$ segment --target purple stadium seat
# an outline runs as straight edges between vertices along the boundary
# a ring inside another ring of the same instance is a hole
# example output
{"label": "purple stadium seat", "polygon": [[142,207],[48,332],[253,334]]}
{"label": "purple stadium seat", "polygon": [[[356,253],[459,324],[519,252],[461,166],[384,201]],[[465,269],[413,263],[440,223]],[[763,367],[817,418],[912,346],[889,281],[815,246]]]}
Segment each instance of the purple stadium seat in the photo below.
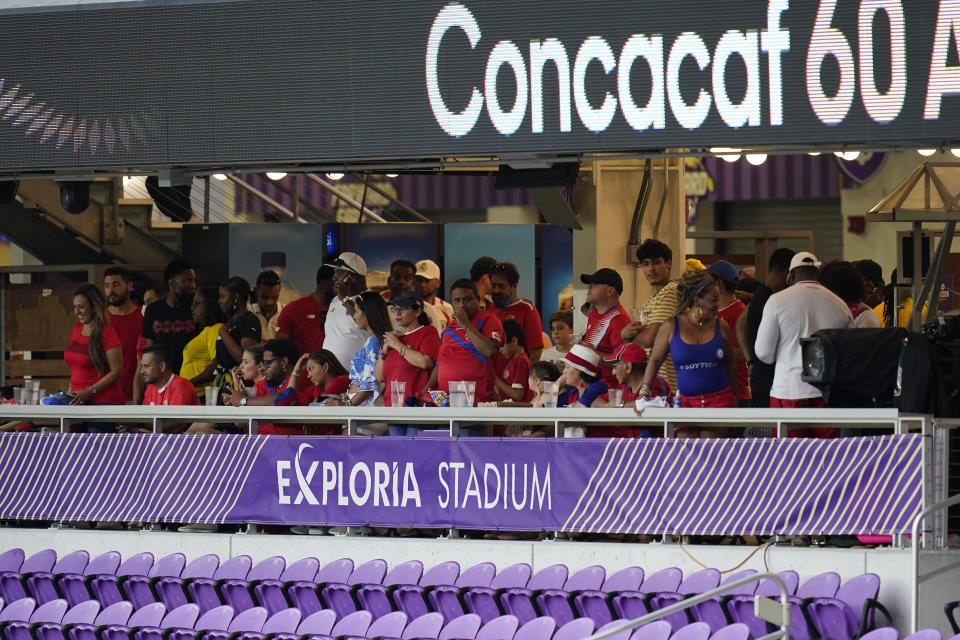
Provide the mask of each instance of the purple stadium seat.
{"label": "purple stadium seat", "polygon": [[[242,612],[227,623],[225,627],[219,626],[210,628],[201,636],[202,640],[223,640],[240,635],[248,634],[252,637],[257,638],[262,637],[262,630],[269,615],[264,607],[253,607]],[[292,631],[296,626],[287,624],[284,628]],[[222,607],[217,607],[204,615],[209,615]],[[197,629],[199,630],[201,626],[198,620]]]}
{"label": "purple stadium seat", "polygon": [[185,590],[185,585],[194,578],[212,579],[221,562],[216,554],[207,554],[194,559],[186,565],[178,576],[169,575],[158,578],[153,583],[155,593],[168,609],[172,610],[190,601]]}
{"label": "purple stadium seat", "polygon": [[12,548],[0,554],[0,572],[19,572],[25,558],[25,554],[23,550],[18,548]]}
{"label": "purple stadium seat", "polygon": [[477,586],[468,588],[463,595],[464,602],[468,611],[479,615],[485,623],[503,614],[499,601],[499,594],[508,588],[521,588],[526,586],[531,576],[531,568],[529,564],[519,563],[501,570],[493,579],[488,587]]}
{"label": "purple stadium seat", "polygon": [[25,560],[18,571],[7,571],[0,574],[0,596],[7,602],[14,602],[29,596],[24,581],[25,575],[35,573],[50,572],[56,561],[56,552],[51,549],[45,549],[34,554]]}
{"label": "purple stadium seat", "polygon": [[[712,599],[693,606],[690,611],[696,621],[704,622],[710,625],[712,631],[716,632],[730,624],[722,601],[733,595],[751,596],[758,586],[758,582],[749,582],[726,592],[720,596],[716,596]],[[731,575],[721,582],[721,586],[756,573],[756,570],[748,569]]]}
{"label": "purple stadium seat", "polygon": [[91,625],[100,611],[100,603],[94,600],[88,600],[68,609],[59,623],[49,622],[43,623],[34,629],[34,636],[36,640],[65,640],[64,627],[78,624]]}
{"label": "purple stadium seat", "polygon": [[0,622],[19,621],[28,621],[36,608],[36,603],[34,599],[27,597],[13,602],[6,606],[0,613]]}
{"label": "purple stadium seat", "polygon": [[223,604],[217,589],[218,582],[229,580],[244,580],[250,570],[252,562],[250,557],[246,555],[242,555],[231,558],[219,565],[211,577],[205,577],[195,576],[185,583],[189,601],[197,603],[203,613]]}
{"label": "purple stadium seat", "polygon": [[133,612],[129,617],[126,623],[120,624],[111,624],[99,630],[99,640],[129,640],[128,632],[132,629],[143,627],[152,628],[158,627],[163,621],[166,611],[162,603],[157,602],[148,605]]}
{"label": "purple stadium seat", "polygon": [[264,580],[278,580],[286,567],[286,560],[281,556],[273,556],[261,561],[251,568],[244,579],[226,579],[222,581],[219,588],[222,601],[233,607],[237,613],[256,606],[250,587],[252,582]]}
{"label": "purple stadium seat", "polygon": [[339,583],[329,582],[321,588],[321,597],[327,608],[334,609],[339,619],[357,610],[359,606],[354,597],[354,592],[363,584],[373,584],[382,582],[386,572],[386,562],[381,559],[375,559],[367,562],[354,569],[346,583]]}
{"label": "purple stadium seat", "polygon": [[338,638],[342,636],[366,637],[366,633],[372,622],[372,615],[366,611],[355,611],[338,621],[333,627],[330,634],[333,638]]}
{"label": "purple stadium seat", "polygon": [[68,640],[97,640],[97,628],[103,626],[126,625],[133,611],[132,604],[124,601],[112,605],[103,609],[90,624],[79,623],[72,626],[67,632]]}
{"label": "purple stadium seat", "polygon": [[305,635],[328,635],[331,631],[336,621],[336,613],[332,610],[327,609],[316,612],[308,616],[301,621],[296,630],[295,635],[298,637]]}
{"label": "purple stadium seat", "polygon": [[630,636],[630,640],[668,640],[673,631],[669,623],[664,620],[658,620],[635,629]]}
{"label": "purple stadium seat", "polygon": [[488,587],[496,574],[496,568],[494,564],[489,562],[484,562],[473,566],[462,572],[454,584],[439,584],[427,593],[429,603],[432,609],[442,614],[445,620],[449,621],[465,613],[461,599],[464,593],[471,587]]}
{"label": "purple stadium seat", "polygon": [[537,595],[533,592],[549,589],[562,589],[563,585],[567,579],[569,571],[565,564],[556,564],[547,567],[536,573],[523,588],[517,587],[507,588],[500,596],[500,602],[505,612],[517,616],[522,625],[538,616],[533,599]]}
{"label": "purple stadium seat", "polygon": [[568,622],[560,627],[553,636],[553,640],[582,640],[590,636],[596,628],[594,621],[590,618],[578,618]]}
{"label": "purple stadium seat", "polygon": [[[633,632],[633,628],[629,628],[622,631],[617,632],[607,637],[607,640],[629,640],[631,635]],[[611,630],[624,625],[627,622],[623,620],[615,620],[596,630],[596,633],[599,633]]]}
{"label": "purple stadium seat", "polygon": [[435,585],[441,584],[445,585],[454,584],[460,574],[460,567],[458,563],[453,561],[447,561],[439,564],[426,571],[417,584],[398,584],[392,593],[392,599],[397,608],[407,614],[409,619],[414,619],[430,611],[425,594],[432,590]]}
{"label": "purple stadium seat", "polygon": [[441,631],[437,640],[474,640],[482,624],[478,615],[474,614],[466,614],[447,623]]}
{"label": "purple stadium seat", "polygon": [[649,593],[670,592],[675,592],[681,583],[682,577],[682,571],[675,567],[669,567],[661,570],[645,578],[639,589],[632,591],[623,590],[613,597],[612,606],[617,618],[626,619],[632,619],[640,617],[650,612],[645,599],[645,594]]}
{"label": "purple stadium seat", "polygon": [[90,576],[105,575],[115,575],[121,560],[120,554],[115,551],[109,551],[98,556],[89,562],[82,572],[72,573],[63,573],[57,577],[56,582],[57,589],[72,607],[80,603],[92,599],[93,595],[86,583]]}
{"label": "purple stadium seat", "polygon": [[538,613],[551,616],[562,626],[576,617],[570,601],[569,597],[583,590],[595,591],[600,589],[605,579],[605,568],[599,565],[595,565],[584,568],[570,576],[564,584],[562,589],[543,589],[540,593],[535,595],[534,602]]}
{"label": "purple stadium seat", "polygon": [[[731,621],[748,625],[752,637],[759,637],[769,633],[769,626],[765,621],[754,616],[754,594],[731,595],[723,604]],[[769,580],[763,580],[756,587],[755,594],[775,599],[779,599],[780,592],[775,583]],[[784,582],[789,594],[795,594],[799,579],[798,575],[795,571],[789,570],[777,574]]]}
{"label": "purple stadium seat", "polygon": [[389,594],[400,585],[416,585],[420,580],[423,574],[423,563],[418,560],[412,560],[398,565],[388,572],[380,584],[362,584],[356,591],[357,601],[362,609],[370,611],[376,619],[395,610]]}
{"label": "purple stadium seat", "polygon": [[143,552],[130,557],[117,568],[115,575],[103,574],[93,576],[89,582],[89,587],[94,597],[100,602],[102,606],[106,607],[124,600],[120,587],[121,582],[128,576],[138,575],[146,577],[152,568],[154,561],[153,553]]}
{"label": "purple stadium seat", "polygon": [[199,608],[194,603],[189,603],[171,611],[165,615],[159,626],[141,626],[130,634],[130,640],[164,640],[170,629],[193,629],[199,615]]}
{"label": "purple stadium seat", "polygon": [[726,626],[713,633],[710,640],[749,640],[749,628],[745,625],[741,623],[735,623]]}
{"label": "purple stadium seat", "polygon": [[882,627],[869,632],[861,637],[859,640],[898,640],[899,636],[899,631],[893,627]]}
{"label": "purple stadium seat", "polygon": [[82,574],[89,561],[89,553],[84,550],[77,550],[59,559],[49,571],[38,571],[25,576],[25,584],[28,592],[41,605],[61,597],[56,585],[57,574]]}
{"label": "purple stadium seat", "polygon": [[[407,624],[408,620],[407,616],[402,612],[390,612],[374,620],[366,632],[366,638],[374,639],[383,637],[394,638],[399,638]],[[360,638],[349,638],[346,640],[363,640]]]}
{"label": "purple stadium seat", "polygon": [[637,591],[644,580],[644,571],[641,567],[632,566],[621,570],[607,577],[600,589],[583,589],[574,595],[574,605],[577,615],[592,618],[598,626],[602,626],[613,620],[615,615],[609,602],[620,591]]}
{"label": "purple stadium seat", "polygon": [[164,636],[165,640],[193,640],[198,637],[203,638],[210,634],[220,634],[217,640],[224,640],[229,637],[226,631],[234,617],[234,610],[226,604],[212,609],[198,617],[192,627],[179,627],[167,630]]}
{"label": "purple stadium seat", "polygon": [[311,580],[301,581],[295,581],[287,587],[287,596],[295,606],[306,616],[321,610],[325,607],[319,595],[321,589],[328,583],[347,583],[354,569],[354,562],[348,558],[342,558],[331,562],[321,568]]}
{"label": "purple stadium seat", "polygon": [[942,635],[939,630],[931,628],[919,630],[905,637],[903,640],[942,640]]}
{"label": "purple stadium seat", "polygon": [[284,588],[287,583],[308,581],[313,580],[319,569],[319,561],[314,556],[301,559],[286,567],[278,579],[264,579],[252,585],[255,598],[261,606],[265,607],[271,615],[291,606]]}
{"label": "purple stadium seat", "polygon": [[674,632],[670,640],[707,640],[710,635],[710,627],[705,623],[697,622],[689,624]]}
{"label": "purple stadium seat", "polygon": [[816,631],[810,629],[805,619],[800,605],[803,600],[810,598],[833,598],[836,594],[840,585],[840,576],[834,572],[826,572],[812,577],[799,586],[795,595],[789,598],[792,610],[791,614],[790,637],[796,640],[810,640]]}
{"label": "purple stadium seat", "polygon": [[419,638],[437,638],[443,626],[443,618],[439,613],[431,612],[409,622],[403,631],[401,636],[401,640],[411,640]]}
{"label": "purple stadium seat", "polygon": [[185,567],[186,559],[184,553],[173,553],[162,558],[152,566],[147,576],[137,575],[130,575],[121,583],[121,587],[127,599],[138,609],[150,603],[160,601],[152,586],[153,579],[170,576],[179,577]]}
{"label": "purple stadium seat", "polygon": [[876,600],[880,586],[880,578],[876,574],[868,573],[848,580],[839,589],[834,598],[815,598],[811,601],[801,601],[801,608],[808,625],[814,627],[814,635],[821,637],[828,637],[834,640],[851,640],[862,635],[874,627],[873,611],[878,610],[886,616],[888,622],[893,622],[886,608]]}
{"label": "purple stadium seat", "polygon": [[556,622],[551,618],[543,616],[529,622],[521,626],[517,631],[513,640],[550,640],[553,635],[556,628]]}
{"label": "purple stadium seat", "polygon": [[34,610],[27,621],[21,620],[10,620],[3,629],[6,640],[34,640],[31,627],[40,623],[60,623],[67,609],[67,602],[63,599],[55,599],[39,606]]}
{"label": "purple stadium seat", "polygon": [[[715,569],[704,569],[685,578],[675,591],[648,592],[645,596],[645,603],[648,610],[653,611],[659,610],[681,601],[690,595],[703,593],[716,588],[720,581],[720,572]],[[663,618],[670,623],[675,630],[680,628],[693,621],[692,612],[688,610],[671,614]]]}
{"label": "purple stadium seat", "polygon": [[505,615],[497,618],[487,623],[480,628],[476,636],[476,640],[509,640],[513,638],[519,625],[518,619],[515,616]]}

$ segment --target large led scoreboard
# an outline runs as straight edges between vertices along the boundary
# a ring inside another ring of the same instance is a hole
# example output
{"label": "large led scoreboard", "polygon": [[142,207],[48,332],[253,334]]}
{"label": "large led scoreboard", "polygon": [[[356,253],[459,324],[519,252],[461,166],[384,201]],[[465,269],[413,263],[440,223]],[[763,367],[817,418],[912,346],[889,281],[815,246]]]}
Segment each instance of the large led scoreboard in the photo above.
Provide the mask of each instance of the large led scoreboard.
{"label": "large led scoreboard", "polygon": [[960,146],[960,0],[456,0],[316,0],[36,2],[14,0],[0,5],[0,174],[67,168],[109,169],[158,166],[206,167],[349,163],[374,166],[401,158],[553,156],[589,152],[655,152],[666,148],[863,146]]}

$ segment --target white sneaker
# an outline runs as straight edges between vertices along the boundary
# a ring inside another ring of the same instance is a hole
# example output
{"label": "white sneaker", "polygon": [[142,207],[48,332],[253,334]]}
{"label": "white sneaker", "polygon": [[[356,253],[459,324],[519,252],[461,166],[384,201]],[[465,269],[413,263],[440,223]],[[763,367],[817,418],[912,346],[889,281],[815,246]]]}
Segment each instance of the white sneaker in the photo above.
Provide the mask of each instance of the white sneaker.
{"label": "white sneaker", "polygon": [[294,534],[301,535],[308,535],[309,531],[308,527],[304,526],[290,526],[290,532]]}
{"label": "white sneaker", "polygon": [[203,533],[214,533],[218,532],[218,525],[214,524],[191,523],[178,527],[178,532]]}

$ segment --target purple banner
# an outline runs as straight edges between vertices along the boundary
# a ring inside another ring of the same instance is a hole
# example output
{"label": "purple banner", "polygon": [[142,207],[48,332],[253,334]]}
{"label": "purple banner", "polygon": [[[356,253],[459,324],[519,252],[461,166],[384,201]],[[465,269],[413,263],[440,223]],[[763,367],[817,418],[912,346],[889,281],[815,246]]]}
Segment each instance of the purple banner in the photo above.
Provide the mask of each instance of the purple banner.
{"label": "purple banner", "polygon": [[7,434],[0,436],[0,518],[13,519],[320,524],[654,534],[794,534],[905,533],[922,505],[921,435],[820,440],[792,439],[584,439],[408,438],[157,435]]}

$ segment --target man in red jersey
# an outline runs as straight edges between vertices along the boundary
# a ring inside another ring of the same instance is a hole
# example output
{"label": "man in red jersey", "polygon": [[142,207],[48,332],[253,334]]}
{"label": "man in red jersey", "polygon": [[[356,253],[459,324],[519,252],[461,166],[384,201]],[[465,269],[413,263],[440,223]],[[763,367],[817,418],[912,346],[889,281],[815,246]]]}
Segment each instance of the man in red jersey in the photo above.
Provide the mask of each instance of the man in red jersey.
{"label": "man in red jersey", "polygon": [[166,360],[164,349],[159,346],[155,345],[145,348],[142,355],[140,373],[146,386],[143,405],[170,406],[191,406],[200,404],[194,385],[184,378],[172,372]]}
{"label": "man in red jersey", "polygon": [[449,381],[476,381],[475,402],[494,401],[493,381],[495,373],[494,368],[497,353],[503,342],[503,329],[499,317],[487,310],[481,310],[476,286],[471,280],[463,279],[455,281],[451,287],[450,301],[454,309],[453,317],[443,333],[436,367],[427,387],[440,389],[449,392]]}
{"label": "man in red jersey", "polygon": [[746,363],[743,357],[736,328],[738,318],[747,308],[745,304],[735,296],[739,272],[733,264],[725,260],[720,260],[710,265],[707,269],[717,284],[719,295],[719,310],[717,314],[719,318],[727,323],[731,330],[733,340],[732,351],[736,361],[737,385],[740,406],[745,407],[751,406],[751,398]]}
{"label": "man in red jersey", "polygon": [[119,335],[122,351],[122,364],[121,387],[125,401],[130,402],[134,396],[134,387],[137,382],[138,345],[143,323],[143,316],[139,307],[131,298],[133,287],[132,274],[123,266],[113,266],[104,270],[104,287],[110,324]]}
{"label": "man in red jersey", "polygon": [[524,330],[525,338],[525,350],[531,362],[538,361],[543,350],[542,324],[539,312],[531,303],[518,297],[517,292],[519,277],[518,269],[513,263],[501,262],[495,265],[490,272],[491,296],[494,306],[493,312],[497,315],[501,323],[509,319],[516,320]]}
{"label": "man in red jersey", "polygon": [[[603,268],[592,274],[581,274],[580,281],[587,285],[586,302],[592,307],[588,316],[586,330],[581,342],[598,351],[602,358],[608,357],[623,341],[621,334],[622,329],[632,321],[626,309],[620,304],[620,296],[623,291],[623,283],[620,274],[613,269]],[[617,381],[612,369],[604,368],[602,378],[610,387],[615,386]]]}
{"label": "man in red jersey", "polygon": [[325,321],[330,302],[333,296],[333,287],[334,267],[325,264],[317,270],[315,292],[297,299],[284,306],[278,316],[276,338],[292,340],[299,353],[310,353],[322,348],[325,336]]}

